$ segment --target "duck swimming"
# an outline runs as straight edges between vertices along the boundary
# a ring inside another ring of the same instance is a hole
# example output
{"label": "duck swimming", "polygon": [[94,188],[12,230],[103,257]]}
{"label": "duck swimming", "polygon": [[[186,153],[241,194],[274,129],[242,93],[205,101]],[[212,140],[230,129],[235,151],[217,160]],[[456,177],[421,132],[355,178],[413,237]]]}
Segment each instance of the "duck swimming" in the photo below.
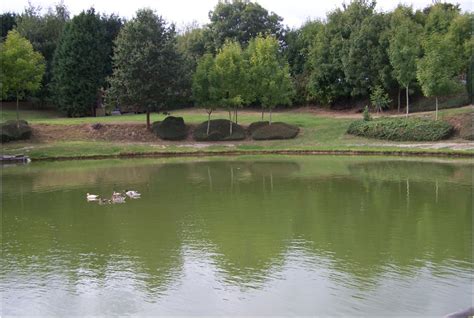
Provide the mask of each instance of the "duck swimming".
{"label": "duck swimming", "polygon": [[96,195],[87,193],[86,196],[87,200],[89,201],[93,201],[98,200],[99,196],[100,195]]}
{"label": "duck swimming", "polygon": [[138,192],[133,190],[125,190],[125,194],[131,198],[133,197],[137,198],[135,197],[139,197],[142,195]]}

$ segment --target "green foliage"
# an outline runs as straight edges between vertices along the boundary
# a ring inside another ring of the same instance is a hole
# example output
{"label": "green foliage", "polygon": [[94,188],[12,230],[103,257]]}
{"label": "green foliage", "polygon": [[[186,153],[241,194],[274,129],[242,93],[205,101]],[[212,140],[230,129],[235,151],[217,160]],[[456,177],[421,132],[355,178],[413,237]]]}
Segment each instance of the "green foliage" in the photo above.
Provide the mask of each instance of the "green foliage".
{"label": "green foliage", "polygon": [[[196,127],[193,133],[193,138],[197,141],[221,141],[242,140],[246,138],[246,134],[244,129],[239,125],[232,122],[228,120],[222,119],[216,119],[209,122],[210,126],[209,133],[207,133],[208,123],[207,121],[202,123]],[[229,126],[232,125],[232,134],[229,134]]]}
{"label": "green foliage", "polygon": [[153,123],[152,130],[156,135],[162,139],[167,140],[182,140],[186,138],[188,130],[186,126],[182,117],[177,117],[169,116],[161,122]]}
{"label": "green foliage", "polygon": [[272,124],[261,125],[253,131],[251,135],[253,140],[269,140],[288,139],[292,139],[296,137],[299,132],[299,127],[280,122],[276,122]]}
{"label": "green foliage", "polygon": [[437,121],[415,118],[381,118],[376,120],[368,121],[361,120],[352,122],[347,129],[347,133],[350,134],[364,137],[398,141],[435,141],[449,138],[453,134],[454,130],[453,126],[447,122],[443,121]]}
{"label": "green foliage", "polygon": [[213,98],[211,99],[217,101],[222,105],[229,108],[240,107],[248,103],[252,100],[251,93],[251,87],[249,87],[249,78],[247,62],[245,60],[239,43],[235,42],[227,42],[215,57],[214,72],[215,76],[212,94]]}
{"label": "green foliage", "polygon": [[38,51],[44,56],[46,63],[46,70],[43,79],[43,85],[41,91],[37,94],[42,100],[46,100],[52,95],[49,88],[52,78],[52,67],[54,55],[57,46],[60,40],[65,25],[69,19],[69,13],[65,5],[61,3],[56,5],[54,9],[49,8],[45,15],[41,15],[41,8],[35,7],[30,3],[23,13],[18,16],[16,29],[21,35],[29,40],[32,44],[34,49]]}
{"label": "green foliage", "polygon": [[391,102],[391,100],[388,95],[380,85],[378,85],[374,87],[370,96],[370,100],[372,105],[377,112],[380,112],[384,109],[388,108]]}
{"label": "green foliage", "polygon": [[18,121],[14,120],[10,120],[6,122],[1,124],[0,125],[0,140],[2,143],[19,140],[25,140],[30,138],[32,134],[32,130],[26,121],[22,120]]}
{"label": "green foliage", "polygon": [[211,111],[218,106],[218,102],[215,98],[215,91],[217,83],[215,81],[215,64],[214,57],[210,54],[204,54],[202,58],[198,62],[193,78],[193,84],[192,88],[193,92],[193,97],[197,105],[208,109]]}
{"label": "green foliage", "polygon": [[364,107],[363,114],[363,120],[366,121],[371,121],[372,119],[372,118],[369,111],[369,107],[367,105]]}
{"label": "green foliage", "polygon": [[424,95],[428,97],[435,96],[448,95],[454,93],[459,90],[460,84],[455,77],[457,76],[460,68],[460,58],[453,49],[453,43],[450,38],[445,35],[437,34],[431,34],[423,43],[425,54],[418,62],[417,77],[422,89]]}
{"label": "green foliage", "polygon": [[253,97],[260,102],[263,107],[271,109],[278,105],[287,105],[291,104],[291,99],[294,93],[292,82],[289,72],[289,67],[288,63],[282,63],[278,55],[279,51],[278,41],[274,37],[268,36],[266,37],[258,36],[250,42],[247,53],[249,62],[249,72],[251,77]]}
{"label": "green foliage", "polygon": [[1,14],[0,13],[1,29],[1,41],[3,41],[7,35],[10,30],[11,30],[16,26],[16,22],[17,14],[13,12],[5,12]]}
{"label": "green foliage", "polygon": [[382,83],[386,70],[385,66],[388,62],[387,50],[382,44],[382,35],[388,26],[388,22],[383,15],[374,12],[375,2],[363,0],[353,1],[342,10],[337,9],[328,14],[327,21],[321,33],[316,38],[310,51],[310,60],[311,72],[308,83],[308,91],[321,103],[330,104],[342,98],[352,97],[364,97],[368,95],[370,87]]}
{"label": "green foliage", "polygon": [[109,78],[110,88],[107,92],[107,103],[111,105],[118,103],[128,105],[136,105],[148,111],[161,109],[179,93],[178,88],[181,58],[176,48],[175,30],[173,25],[168,26],[164,19],[150,9],[137,10],[136,16],[122,28],[115,42],[115,48],[113,60],[113,75]]}
{"label": "green foliage", "polygon": [[401,87],[408,87],[412,82],[416,80],[416,62],[421,52],[420,43],[420,38],[423,27],[411,19],[411,8],[400,6],[392,13],[391,21],[390,38],[390,45],[388,51],[391,66],[393,67],[393,73]]}
{"label": "green foliage", "polygon": [[91,115],[97,100],[99,89],[104,86],[108,68],[107,63],[110,53],[110,42],[111,38],[108,38],[106,28],[100,16],[94,12],[94,8],[80,13],[69,22],[66,25],[55,53],[53,64],[53,82],[54,96],[59,110],[72,117]]}
{"label": "green foliage", "polygon": [[283,40],[283,25],[281,24],[282,18],[274,13],[270,13],[264,8],[257,3],[244,0],[233,0],[231,1],[219,1],[213,10],[209,12],[209,16],[210,22],[208,26],[208,31],[213,51],[217,52],[219,48],[223,46],[225,42],[230,40],[238,42],[242,46],[246,46],[250,40],[260,34],[276,36],[279,40]]}
{"label": "green foliage", "polygon": [[0,59],[2,63],[0,70],[0,81],[2,98],[6,98],[10,94],[16,96],[17,100],[24,97],[28,93],[33,93],[39,89],[41,85],[41,80],[45,70],[45,65],[43,56],[38,52],[34,51],[33,47],[30,42],[19,34],[15,29],[7,33],[6,41],[0,44]]}

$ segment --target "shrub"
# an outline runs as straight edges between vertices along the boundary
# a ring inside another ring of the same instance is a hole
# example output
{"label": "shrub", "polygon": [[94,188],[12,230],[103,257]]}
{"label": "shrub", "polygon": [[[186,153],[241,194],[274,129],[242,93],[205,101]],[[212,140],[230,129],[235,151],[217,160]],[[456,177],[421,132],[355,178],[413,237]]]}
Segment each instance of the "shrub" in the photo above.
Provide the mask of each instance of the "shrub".
{"label": "shrub", "polygon": [[360,120],[352,122],[348,128],[347,133],[359,136],[379,139],[399,141],[435,141],[449,138],[452,134],[454,130],[452,125],[444,121],[437,121],[425,119],[411,118],[380,118],[380,119],[369,121]]}
{"label": "shrub", "polygon": [[206,121],[197,126],[193,134],[193,138],[197,141],[220,141],[243,140],[246,136],[245,131],[239,124],[232,123],[232,134],[233,135],[229,136],[230,121],[225,119],[210,120],[210,126],[209,135],[207,135],[207,128],[208,122]]}
{"label": "shrub", "polygon": [[265,140],[286,139],[291,139],[296,137],[299,132],[299,128],[295,126],[280,122],[276,122],[269,125],[262,125],[258,128],[252,133],[252,138],[255,140]]}
{"label": "shrub", "polygon": [[32,129],[25,120],[19,120],[19,127],[17,127],[17,120],[9,120],[4,123],[0,124],[1,136],[1,143],[12,141],[29,139],[32,134]]}
{"label": "shrub", "polygon": [[366,121],[371,121],[372,119],[371,115],[370,114],[368,106],[366,105],[363,111],[363,120]]}
{"label": "shrub", "polygon": [[182,117],[178,117],[168,116],[161,122],[156,122],[152,124],[152,131],[158,136],[162,139],[167,140],[181,140],[187,138],[187,128]]}
{"label": "shrub", "polygon": [[251,135],[258,129],[264,126],[269,125],[269,121],[259,121],[250,124],[247,129],[248,133]]}

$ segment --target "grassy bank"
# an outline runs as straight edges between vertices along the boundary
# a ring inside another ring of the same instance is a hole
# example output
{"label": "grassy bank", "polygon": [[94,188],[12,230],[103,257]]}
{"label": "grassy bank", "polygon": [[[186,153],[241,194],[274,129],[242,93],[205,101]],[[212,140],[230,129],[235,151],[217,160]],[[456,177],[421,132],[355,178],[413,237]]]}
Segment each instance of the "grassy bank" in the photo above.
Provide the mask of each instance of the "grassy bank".
{"label": "grassy bank", "polygon": [[[344,153],[377,154],[442,155],[470,156],[474,155],[472,143],[456,139],[440,142],[424,143],[402,142],[391,142],[346,135],[347,126],[355,119],[342,117],[337,115],[322,115],[309,112],[281,112],[273,114],[274,121],[282,121],[298,126],[302,128],[300,135],[295,139],[288,140],[258,141],[247,140],[239,142],[230,142],[202,143],[189,140],[178,142],[148,142],[144,143],[128,142],[111,142],[87,140],[39,142],[17,142],[4,144],[2,148],[3,154],[25,154],[34,159],[99,158],[108,157],[160,155],[167,156],[175,154],[179,155],[224,154],[288,153]],[[74,125],[93,123],[137,123],[144,124],[145,115],[139,114],[93,118],[55,118],[48,114],[44,117],[37,113],[32,115],[28,113],[22,112],[21,117],[27,120],[32,124],[69,125],[68,129],[74,129]],[[206,115],[203,111],[189,110],[172,112],[172,116],[183,116],[186,123],[197,124],[206,120]],[[239,116],[239,123],[245,125],[260,120],[260,112],[242,112]],[[473,111],[473,106],[463,108],[440,111],[441,118]],[[217,112],[212,118],[226,118],[227,112]],[[161,120],[166,116],[159,114],[152,114],[152,121]],[[2,118],[12,115],[8,111],[2,114]],[[431,116],[425,113],[418,116]]]}

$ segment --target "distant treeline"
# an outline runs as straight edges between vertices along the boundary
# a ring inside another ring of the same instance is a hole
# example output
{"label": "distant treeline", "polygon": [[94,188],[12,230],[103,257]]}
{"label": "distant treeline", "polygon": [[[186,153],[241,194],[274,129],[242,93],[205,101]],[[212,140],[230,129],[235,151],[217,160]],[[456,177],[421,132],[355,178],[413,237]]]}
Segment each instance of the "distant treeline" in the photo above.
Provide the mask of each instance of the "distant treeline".
{"label": "distant treeline", "polygon": [[[220,1],[209,14],[209,23],[202,26],[192,23],[177,31],[175,25],[164,20],[155,12],[146,9],[138,11],[136,16],[129,21],[116,15],[104,15],[90,8],[71,18],[66,5],[59,4],[45,12],[31,5],[21,13],[2,13],[2,43],[10,30],[15,29],[32,43],[34,49],[44,56],[46,66],[41,89],[29,98],[55,105],[69,116],[90,115],[104,96],[111,96],[107,102],[113,107],[120,105],[151,110],[192,105],[196,102],[196,89],[193,95],[193,80],[196,88],[196,68],[201,61],[215,58],[228,43],[238,44],[244,53],[257,36],[275,39],[278,44],[278,64],[289,73],[292,87],[287,87],[291,101],[282,104],[302,105],[310,103],[328,106],[355,101],[365,101],[375,93],[386,92],[393,101],[391,105],[400,107],[401,95],[407,102],[410,95],[437,97],[455,94],[467,89],[472,101],[473,36],[474,14],[461,11],[459,5],[436,2],[421,10],[401,5],[391,12],[378,12],[375,8],[375,1],[355,0],[328,13],[325,19],[308,21],[299,28],[291,29],[284,25],[283,18],[252,1]],[[263,103],[256,96],[246,104],[257,106]],[[156,91],[144,98],[139,92]],[[129,81],[135,77],[142,81]],[[201,104],[206,104],[200,95]]]}

